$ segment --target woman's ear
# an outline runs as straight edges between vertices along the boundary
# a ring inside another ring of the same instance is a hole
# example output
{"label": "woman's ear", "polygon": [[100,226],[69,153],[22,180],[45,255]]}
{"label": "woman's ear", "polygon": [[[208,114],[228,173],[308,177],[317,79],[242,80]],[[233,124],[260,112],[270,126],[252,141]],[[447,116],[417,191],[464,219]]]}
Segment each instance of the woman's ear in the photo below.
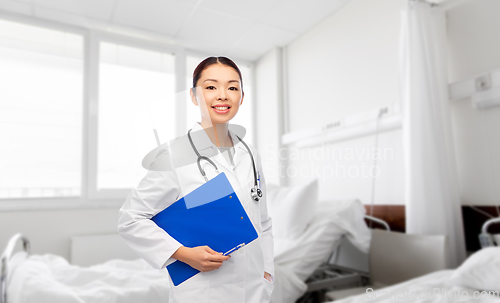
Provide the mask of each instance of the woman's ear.
{"label": "woman's ear", "polygon": [[242,97],[240,103],[240,105],[242,105],[244,97],[244,92],[242,92]]}
{"label": "woman's ear", "polygon": [[196,98],[195,88],[191,88],[190,91],[190,95],[192,103],[196,106],[198,106],[198,102]]}

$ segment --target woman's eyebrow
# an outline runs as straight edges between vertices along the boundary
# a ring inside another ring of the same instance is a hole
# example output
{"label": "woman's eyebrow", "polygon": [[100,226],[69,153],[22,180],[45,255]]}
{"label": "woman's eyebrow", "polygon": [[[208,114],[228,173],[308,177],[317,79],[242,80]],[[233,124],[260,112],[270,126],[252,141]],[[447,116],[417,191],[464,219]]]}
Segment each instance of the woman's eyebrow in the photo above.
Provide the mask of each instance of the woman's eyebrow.
{"label": "woman's eyebrow", "polygon": [[[204,82],[208,81],[219,82],[215,79],[207,79],[202,82]],[[239,81],[237,80],[229,80],[228,83],[235,82],[239,83]]]}

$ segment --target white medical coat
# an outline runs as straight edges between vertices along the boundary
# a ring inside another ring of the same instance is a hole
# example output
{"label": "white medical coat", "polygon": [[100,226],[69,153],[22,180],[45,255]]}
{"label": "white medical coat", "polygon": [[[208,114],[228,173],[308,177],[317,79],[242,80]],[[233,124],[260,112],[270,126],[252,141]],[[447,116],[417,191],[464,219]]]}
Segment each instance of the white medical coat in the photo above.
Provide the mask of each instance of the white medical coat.
{"label": "white medical coat", "polygon": [[[267,210],[265,181],[259,154],[251,145],[247,143],[253,153],[260,176],[260,185],[264,195],[259,202],[254,202],[250,195],[250,190],[253,186],[254,178],[251,158],[245,147],[236,137],[230,128],[229,132],[235,148],[234,168],[230,165],[209,138],[199,123],[195,123],[191,132],[195,146],[200,154],[208,157],[217,165],[219,172],[225,173],[258,233],[258,238],[232,254],[230,259],[224,262],[220,268],[207,272],[201,272],[176,287],[170,282],[169,303],[213,303],[234,302],[262,303],[270,301],[274,283],[264,278],[264,272],[270,273],[274,282],[274,252],[272,230],[272,222]],[[127,244],[140,256],[153,267],[160,269],[175,261],[171,256],[182,245],[154,223],[150,218],[206,182],[199,171],[196,161],[197,157],[189,142],[186,134],[172,141],[167,149],[156,157],[145,177],[140,181],[139,185],[131,190],[119,213],[118,230]],[[209,180],[216,175],[215,169],[206,161],[201,161]],[[192,158],[187,162],[181,159]]]}

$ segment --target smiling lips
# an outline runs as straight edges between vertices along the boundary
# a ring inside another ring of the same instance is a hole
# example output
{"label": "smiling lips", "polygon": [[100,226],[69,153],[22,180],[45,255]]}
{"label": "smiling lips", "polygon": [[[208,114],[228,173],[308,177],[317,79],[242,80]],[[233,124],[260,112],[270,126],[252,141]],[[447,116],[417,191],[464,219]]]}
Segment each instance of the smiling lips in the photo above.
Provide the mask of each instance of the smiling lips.
{"label": "smiling lips", "polygon": [[212,106],[212,107],[216,113],[220,114],[224,114],[229,112],[230,106],[227,104],[220,104],[222,105]]}

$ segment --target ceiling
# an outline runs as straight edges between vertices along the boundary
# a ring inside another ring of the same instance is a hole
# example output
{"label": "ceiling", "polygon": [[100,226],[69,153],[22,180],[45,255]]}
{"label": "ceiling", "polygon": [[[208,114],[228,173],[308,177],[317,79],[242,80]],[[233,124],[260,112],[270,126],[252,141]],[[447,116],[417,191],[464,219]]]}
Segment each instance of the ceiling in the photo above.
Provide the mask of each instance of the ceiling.
{"label": "ceiling", "polygon": [[79,26],[146,37],[179,45],[209,55],[222,55],[241,60],[254,61],[274,47],[286,45],[337,10],[349,0],[182,0],[0,0],[0,10],[12,12]]}

